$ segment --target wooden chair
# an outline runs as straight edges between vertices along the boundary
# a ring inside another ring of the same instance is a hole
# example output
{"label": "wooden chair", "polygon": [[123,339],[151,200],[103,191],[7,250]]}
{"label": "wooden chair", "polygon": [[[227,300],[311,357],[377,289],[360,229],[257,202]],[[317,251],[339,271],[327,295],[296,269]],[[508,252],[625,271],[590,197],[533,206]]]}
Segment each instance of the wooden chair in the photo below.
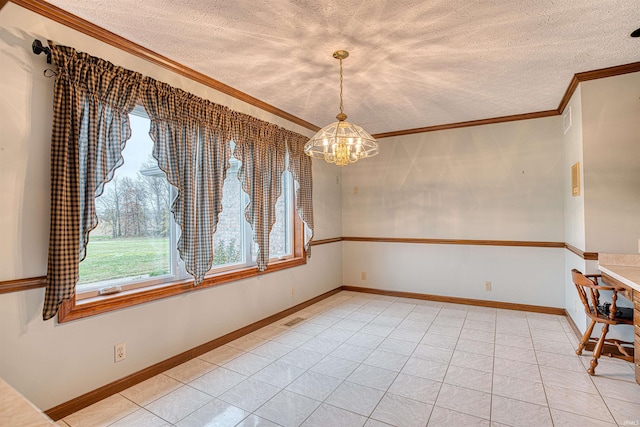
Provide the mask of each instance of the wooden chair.
{"label": "wooden chair", "polygon": [[[575,353],[581,355],[587,344],[594,344],[593,355],[588,371],[590,375],[595,375],[595,369],[598,364],[598,359],[601,355],[605,344],[613,345],[618,351],[610,351],[605,353],[606,356],[622,359],[633,363],[633,343],[606,338],[610,325],[616,325],[620,324],[633,325],[633,308],[617,308],[617,302],[618,292],[624,292],[623,288],[598,284],[599,275],[583,275],[580,271],[572,269],[572,278],[585,309],[586,315],[591,319],[591,323],[585,332]],[[600,291],[612,291],[611,303],[600,303]],[[592,338],[591,335],[596,323],[603,323],[602,332],[600,338]]]}

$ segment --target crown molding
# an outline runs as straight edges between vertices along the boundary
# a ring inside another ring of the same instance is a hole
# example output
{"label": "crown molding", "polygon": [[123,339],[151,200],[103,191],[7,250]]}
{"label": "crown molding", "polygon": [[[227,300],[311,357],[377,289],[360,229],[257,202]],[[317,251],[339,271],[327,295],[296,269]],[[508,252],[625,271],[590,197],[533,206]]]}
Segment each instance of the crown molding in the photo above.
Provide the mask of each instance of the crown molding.
{"label": "crown molding", "polygon": [[439,125],[417,128],[380,133],[372,135],[376,139],[384,138],[437,131],[484,125],[531,119],[555,116],[559,114],[556,109],[537,112],[520,114],[500,117],[461,122]]}
{"label": "crown molding", "polygon": [[302,119],[207,76],[184,65],[133,42],[42,0],[10,0],[12,3],[94,38],[140,58],[216,90],[251,105],[313,131],[319,131],[319,127]]}
{"label": "crown molding", "polygon": [[574,74],[557,109],[523,114],[514,115],[470,121],[410,129],[382,133],[371,135],[376,139],[437,131],[483,125],[530,119],[547,117],[561,115],[568,104],[579,84],[582,82],[621,75],[636,72],[640,72],[640,62],[632,63],[584,72]]}
{"label": "crown molding", "polygon": [[633,63],[610,67],[575,74],[569,84],[562,99],[561,100],[557,110],[558,114],[562,114],[578,86],[579,83],[586,81],[610,77],[636,72],[640,71],[640,62]]}

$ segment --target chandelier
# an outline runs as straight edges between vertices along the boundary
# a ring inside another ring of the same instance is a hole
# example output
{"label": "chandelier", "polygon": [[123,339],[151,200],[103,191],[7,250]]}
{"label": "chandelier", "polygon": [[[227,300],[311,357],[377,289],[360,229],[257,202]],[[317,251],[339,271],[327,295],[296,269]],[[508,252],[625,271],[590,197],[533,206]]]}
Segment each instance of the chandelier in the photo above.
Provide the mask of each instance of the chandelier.
{"label": "chandelier", "polygon": [[323,159],[327,162],[342,166],[355,162],[360,159],[373,156],[378,154],[378,143],[372,136],[361,127],[346,121],[347,116],[343,110],[343,89],[342,60],[348,57],[349,53],[344,50],[339,50],[333,53],[333,57],[340,61],[340,112],[336,117],[337,121],[326,126],[319,131],[305,144],[304,153],[312,157]]}

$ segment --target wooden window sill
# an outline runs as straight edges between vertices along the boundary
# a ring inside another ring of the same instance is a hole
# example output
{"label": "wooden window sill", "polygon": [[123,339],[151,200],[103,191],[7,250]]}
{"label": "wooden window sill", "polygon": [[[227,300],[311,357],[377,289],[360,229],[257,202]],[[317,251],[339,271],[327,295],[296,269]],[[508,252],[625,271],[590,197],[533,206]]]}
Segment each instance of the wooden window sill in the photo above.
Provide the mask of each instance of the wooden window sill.
{"label": "wooden window sill", "polygon": [[306,264],[306,255],[303,253],[296,257],[271,263],[264,272],[259,272],[256,266],[243,268],[229,272],[222,272],[206,276],[203,282],[197,286],[193,286],[193,280],[189,279],[130,290],[107,296],[100,296],[79,300],[75,298],[66,301],[60,306],[58,314],[58,322],[62,323],[121,309],[186,293],[208,288],[227,283],[249,278]]}

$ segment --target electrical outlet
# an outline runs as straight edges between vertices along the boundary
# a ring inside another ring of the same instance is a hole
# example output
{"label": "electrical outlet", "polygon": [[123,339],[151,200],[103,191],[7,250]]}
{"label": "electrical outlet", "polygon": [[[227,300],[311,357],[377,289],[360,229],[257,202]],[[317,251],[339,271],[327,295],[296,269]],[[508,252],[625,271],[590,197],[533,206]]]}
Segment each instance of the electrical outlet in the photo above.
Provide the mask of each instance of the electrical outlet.
{"label": "electrical outlet", "polygon": [[116,344],[114,347],[114,362],[118,362],[123,360],[126,359],[126,344],[124,343],[119,343],[121,344]]}
{"label": "electrical outlet", "polygon": [[296,288],[292,287],[290,292],[290,296],[293,297],[295,296],[295,289]]}
{"label": "electrical outlet", "polygon": [[485,284],[485,291],[491,291],[492,289],[492,282],[490,281],[486,281]]}
{"label": "electrical outlet", "polygon": [[366,276],[367,278],[366,272],[361,272],[361,280],[366,280]]}
{"label": "electrical outlet", "polygon": [[580,311],[579,310],[580,305],[578,300],[574,300],[574,310],[576,313]]}
{"label": "electrical outlet", "polygon": [[359,193],[359,189],[356,185],[353,189],[353,194],[357,196]]}

